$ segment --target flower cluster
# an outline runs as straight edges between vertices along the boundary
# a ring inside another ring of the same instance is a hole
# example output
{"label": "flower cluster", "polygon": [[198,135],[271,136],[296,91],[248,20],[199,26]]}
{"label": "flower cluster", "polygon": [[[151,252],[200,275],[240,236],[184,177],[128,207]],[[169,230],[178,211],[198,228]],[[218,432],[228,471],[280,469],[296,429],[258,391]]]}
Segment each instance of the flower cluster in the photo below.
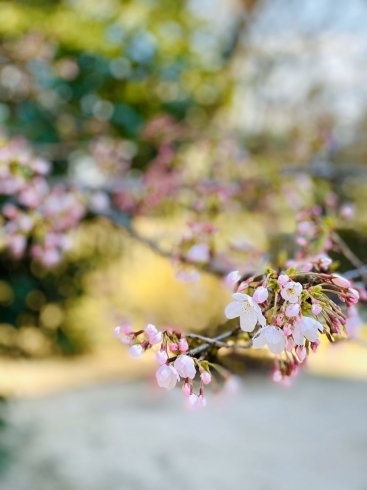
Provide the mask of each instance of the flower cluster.
{"label": "flower cluster", "polygon": [[[259,349],[267,346],[272,353],[279,356],[276,379],[294,375],[311,350],[315,352],[320,342],[319,336],[324,333],[331,342],[343,333],[347,333],[347,324],[351,322],[350,318],[357,318],[354,306],[359,301],[359,293],[357,289],[351,287],[351,283],[340,275],[320,272],[302,271],[292,268],[280,274],[270,270],[264,276],[252,277],[239,284],[233,296],[234,300],[227,306],[225,313],[228,319],[239,318],[241,331],[248,332],[254,349]],[[329,296],[331,295],[347,306],[347,316],[343,313],[340,307]],[[316,262],[315,269],[321,264]]]}
{"label": "flower cluster", "polygon": [[63,251],[69,247],[69,239],[67,232],[77,226],[85,214],[86,208],[79,193],[61,184],[51,187],[45,177],[50,171],[51,165],[46,161],[35,157],[24,140],[14,139],[0,148],[0,194],[6,198],[1,210],[6,222],[1,231],[5,238],[5,246],[13,257],[19,259],[24,253],[29,243],[31,256],[47,266],[52,266],[60,262]]}
{"label": "flower cluster", "polygon": [[[120,339],[122,343],[130,346],[129,351],[132,357],[140,357],[144,352],[153,347],[158,345],[159,347],[155,354],[155,359],[160,366],[156,373],[156,379],[159,386],[169,390],[175,387],[178,381],[183,380],[182,390],[188,401],[188,405],[193,408],[205,407],[206,401],[204,394],[204,385],[211,383],[211,376],[208,362],[194,356],[192,351],[189,351],[189,343],[190,339],[185,337],[179,332],[171,329],[167,329],[163,331],[158,331],[154,325],[148,324],[145,329],[133,332],[130,323],[123,323],[115,328],[115,335]],[[194,381],[198,372],[199,374],[199,387],[197,393],[194,392]]]}
{"label": "flower cluster", "polygon": [[[130,324],[121,325],[116,328],[116,333],[123,343],[130,345],[130,354],[134,357],[138,357],[155,345],[160,346],[155,356],[160,366],[156,374],[157,383],[160,387],[171,389],[182,379],[182,389],[190,406],[205,407],[204,385],[211,383],[211,368],[216,368],[216,364],[212,363],[213,349],[224,347],[228,349],[249,348],[259,349],[267,347],[275,359],[274,381],[283,381],[288,382],[291,377],[295,376],[311,351],[316,352],[320,342],[320,335],[325,335],[330,342],[337,340],[355,326],[358,316],[355,306],[359,299],[359,293],[348,280],[337,274],[331,273],[304,271],[292,268],[279,273],[269,269],[263,274],[242,280],[237,270],[228,276],[227,282],[236,284],[233,299],[225,309],[225,315],[231,324],[234,319],[238,319],[238,325],[227,332],[213,339],[194,334],[185,335],[169,328],[161,332],[153,325],[149,324],[145,329],[133,332]],[[329,295],[345,304],[347,311],[347,316],[335,301]],[[195,379],[199,384],[198,391],[194,392]]]}

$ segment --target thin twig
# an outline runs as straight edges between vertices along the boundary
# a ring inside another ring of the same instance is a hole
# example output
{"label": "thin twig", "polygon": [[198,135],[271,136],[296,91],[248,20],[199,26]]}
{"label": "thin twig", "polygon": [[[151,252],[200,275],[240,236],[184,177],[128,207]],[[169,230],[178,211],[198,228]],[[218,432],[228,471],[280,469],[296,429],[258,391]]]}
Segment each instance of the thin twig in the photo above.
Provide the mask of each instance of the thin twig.
{"label": "thin twig", "polygon": [[364,272],[364,266],[363,262],[359,259],[340,236],[337,232],[332,232],[331,237],[332,239],[339,249],[340,252],[350,261],[353,266],[355,266],[358,271],[360,276],[365,284],[367,284],[367,273]]}

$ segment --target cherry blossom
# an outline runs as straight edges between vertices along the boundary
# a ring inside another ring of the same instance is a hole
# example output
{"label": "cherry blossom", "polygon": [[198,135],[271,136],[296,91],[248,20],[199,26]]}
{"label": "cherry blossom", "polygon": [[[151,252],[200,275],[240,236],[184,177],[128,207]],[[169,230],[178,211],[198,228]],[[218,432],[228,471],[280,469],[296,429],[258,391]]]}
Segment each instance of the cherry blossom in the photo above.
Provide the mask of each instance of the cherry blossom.
{"label": "cherry blossom", "polygon": [[187,340],[185,338],[181,338],[178,344],[180,352],[186,352],[188,349],[189,348]]}
{"label": "cherry blossom", "polygon": [[177,371],[181,377],[193,379],[195,377],[196,373],[195,365],[194,360],[189,356],[185,355],[181,355],[174,361],[174,366]]}
{"label": "cherry blossom", "polygon": [[176,370],[173,366],[164,364],[160,367],[156,373],[157,382],[160,387],[165,388],[169,390],[174,388],[179,380],[180,379],[179,375]]}
{"label": "cherry blossom", "polygon": [[280,328],[270,325],[272,326],[266,326],[260,329],[260,330],[253,340],[253,347],[256,349],[262,348],[267,344],[270,351],[275,354],[279,354],[283,352],[285,348],[286,343],[286,339],[283,332]]}
{"label": "cherry blossom", "polygon": [[265,326],[266,322],[265,318],[262,313],[260,308],[253,298],[246,294],[238,293],[234,293],[233,297],[235,301],[231,302],[225,309],[225,314],[228,319],[232,319],[240,316],[240,326],[243,331],[249,332],[253,331],[257,323],[260,323],[260,325]]}
{"label": "cherry blossom", "polygon": [[301,316],[301,320],[294,323],[293,338],[297,345],[303,345],[305,338],[311,342],[317,341],[319,336],[319,330],[321,333],[324,329],[322,324],[316,320],[310,317],[305,316]]}
{"label": "cherry blossom", "polygon": [[281,295],[283,299],[291,303],[297,303],[299,299],[299,297],[303,289],[301,284],[299,282],[289,281],[291,282],[287,282],[282,288],[281,291]]}
{"label": "cherry blossom", "polygon": [[158,343],[161,342],[162,338],[162,333],[158,331],[156,327],[154,325],[150,324],[149,323],[145,329],[145,332],[148,338],[149,342],[149,343],[153,345]]}
{"label": "cherry blossom", "polygon": [[167,362],[168,356],[166,352],[164,351],[158,351],[155,356],[156,359],[158,363],[163,365],[164,364]]}

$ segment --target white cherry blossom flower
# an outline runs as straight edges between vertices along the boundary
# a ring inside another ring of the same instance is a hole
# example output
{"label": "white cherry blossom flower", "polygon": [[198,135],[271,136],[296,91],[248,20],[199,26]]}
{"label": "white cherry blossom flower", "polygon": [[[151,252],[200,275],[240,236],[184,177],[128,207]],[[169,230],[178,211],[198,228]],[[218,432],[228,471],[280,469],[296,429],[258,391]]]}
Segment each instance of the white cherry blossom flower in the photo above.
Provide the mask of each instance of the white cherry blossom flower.
{"label": "white cherry blossom flower", "polygon": [[323,331],[324,327],[321,323],[311,317],[301,316],[301,321],[294,323],[293,337],[296,344],[299,345],[303,345],[305,338],[311,342],[317,341],[319,336],[319,331]]}
{"label": "white cherry blossom flower", "polygon": [[196,373],[195,365],[194,360],[189,356],[185,355],[181,355],[174,361],[174,366],[180,376],[184,378],[188,378],[192,379],[195,377]]}
{"label": "white cherry blossom flower", "polygon": [[291,303],[297,303],[298,301],[303,288],[301,284],[299,282],[289,281],[289,282],[285,284],[282,288],[281,293],[282,298],[287,301]]}
{"label": "white cherry blossom flower", "polygon": [[257,335],[253,338],[253,348],[257,349],[261,348],[267,345],[270,351],[275,354],[279,354],[284,351],[286,344],[286,338],[283,332],[279,327],[273,326],[266,326],[261,328]]}
{"label": "white cherry blossom flower", "polygon": [[228,319],[232,319],[238,317],[240,318],[240,326],[243,331],[249,332],[253,331],[257,323],[260,323],[261,326],[265,326],[266,322],[265,318],[262,313],[260,308],[257,304],[253,299],[253,298],[245,294],[239,293],[233,294],[234,301],[227,305],[225,310],[225,314]]}
{"label": "white cherry blossom flower", "polygon": [[159,386],[170,390],[170,389],[174,388],[177,382],[180,379],[178,374],[175,368],[170,365],[165,364],[160,367],[156,373],[156,376],[157,382]]}

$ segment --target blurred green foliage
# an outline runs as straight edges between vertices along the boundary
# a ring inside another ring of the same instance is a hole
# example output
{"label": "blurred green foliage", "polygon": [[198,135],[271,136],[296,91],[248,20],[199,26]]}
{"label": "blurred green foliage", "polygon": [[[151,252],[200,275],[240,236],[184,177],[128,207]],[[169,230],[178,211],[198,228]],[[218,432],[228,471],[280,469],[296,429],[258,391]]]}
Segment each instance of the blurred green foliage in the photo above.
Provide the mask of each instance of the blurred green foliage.
{"label": "blurred green foliage", "polygon": [[[67,150],[52,152],[55,162],[63,163],[69,151],[100,133],[136,139],[145,121],[160,113],[171,114],[180,119],[187,118],[197,124],[205,125],[215,110],[226,102],[231,93],[226,66],[230,37],[216,36],[202,20],[196,17],[186,1],[153,0],[121,1],[111,0],[65,1],[22,1],[0,2],[0,28],[1,40],[0,63],[2,82],[0,86],[0,115],[11,134],[22,134],[35,143],[50,144],[62,143]],[[151,153],[144,154],[137,162],[144,166]]]}

